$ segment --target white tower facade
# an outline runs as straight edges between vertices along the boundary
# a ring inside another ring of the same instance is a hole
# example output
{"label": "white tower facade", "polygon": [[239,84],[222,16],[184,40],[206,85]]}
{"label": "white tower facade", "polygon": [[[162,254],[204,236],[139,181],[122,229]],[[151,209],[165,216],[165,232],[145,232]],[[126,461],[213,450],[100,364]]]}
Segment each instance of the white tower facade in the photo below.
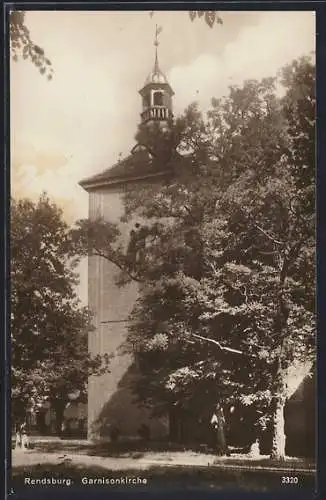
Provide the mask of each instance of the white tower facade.
{"label": "white tower facade", "polygon": [[[141,408],[135,402],[135,398],[130,385],[137,375],[137,369],[131,356],[122,353],[121,349],[127,334],[128,324],[126,320],[137,298],[138,291],[136,282],[122,287],[117,287],[115,277],[118,271],[114,264],[99,256],[90,256],[88,266],[88,304],[93,313],[95,330],[89,334],[89,352],[93,355],[108,353],[114,355],[110,365],[110,373],[89,379],[88,392],[88,439],[109,439],[112,426],[118,428],[121,436],[136,437],[141,425],[147,425],[153,438],[162,437],[168,433],[168,425],[165,419],[151,419],[148,411]],[[106,220],[120,224],[121,241],[127,248],[130,232],[136,221],[124,224],[120,219],[124,212],[123,197],[126,187],[132,183],[161,183],[171,172],[153,169],[151,157],[143,149],[134,147],[130,155],[104,171],[79,183],[89,194],[89,218],[94,221],[99,215]],[[156,122],[166,125],[172,117],[172,101],[173,91],[159,67],[157,53],[157,34],[154,66],[140,92],[142,100],[141,125]]]}

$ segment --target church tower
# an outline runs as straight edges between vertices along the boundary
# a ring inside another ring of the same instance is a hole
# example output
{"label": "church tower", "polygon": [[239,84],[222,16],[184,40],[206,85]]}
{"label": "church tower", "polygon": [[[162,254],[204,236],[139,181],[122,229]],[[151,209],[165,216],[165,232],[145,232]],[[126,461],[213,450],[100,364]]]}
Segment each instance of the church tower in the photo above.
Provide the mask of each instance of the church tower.
{"label": "church tower", "polygon": [[159,123],[166,126],[173,117],[172,110],[172,98],[174,93],[165,75],[160,69],[158,59],[158,35],[160,32],[160,28],[156,27],[155,42],[155,60],[153,68],[149,74],[142,88],[139,92],[142,98],[142,103],[141,124],[150,124],[154,122]]}
{"label": "church tower", "polygon": [[[96,440],[110,439],[111,428],[118,428],[121,438],[137,437],[139,429],[145,425],[149,428],[151,437],[158,438],[165,436],[168,432],[167,420],[153,419],[147,410],[138,406],[131,388],[137,374],[137,368],[131,356],[124,353],[122,348],[128,331],[128,318],[138,296],[138,284],[133,282],[121,287],[117,286],[116,279],[119,269],[111,262],[98,255],[93,255],[88,258],[88,305],[93,314],[94,330],[89,333],[88,348],[92,356],[107,353],[113,355],[110,365],[110,372],[97,377],[90,377],[88,385],[88,439]],[[122,222],[121,218],[124,214],[124,195],[128,187],[135,184],[160,184],[170,177],[171,173],[163,164],[160,169],[154,167],[152,158],[146,149],[136,144],[128,156],[120,160],[114,165],[91,177],[80,182],[80,186],[89,193],[89,220],[95,220],[100,216],[105,220],[118,224],[120,232],[120,244],[127,250],[130,240],[130,234],[138,220]],[[172,117],[172,101],[173,91],[159,66],[157,50],[159,29],[156,28],[155,41],[155,57],[154,66],[140,91],[142,99],[141,118],[141,125],[148,126],[156,123],[167,128]]]}

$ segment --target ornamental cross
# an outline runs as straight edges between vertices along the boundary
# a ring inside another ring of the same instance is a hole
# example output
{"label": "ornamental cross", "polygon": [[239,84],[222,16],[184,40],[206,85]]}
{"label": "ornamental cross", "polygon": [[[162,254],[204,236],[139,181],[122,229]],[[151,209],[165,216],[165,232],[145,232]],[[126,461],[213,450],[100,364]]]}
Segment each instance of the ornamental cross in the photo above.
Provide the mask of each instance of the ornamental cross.
{"label": "ornamental cross", "polygon": [[158,36],[161,32],[162,31],[162,27],[161,27],[157,25],[156,24],[155,38],[154,45],[157,47],[159,45]]}

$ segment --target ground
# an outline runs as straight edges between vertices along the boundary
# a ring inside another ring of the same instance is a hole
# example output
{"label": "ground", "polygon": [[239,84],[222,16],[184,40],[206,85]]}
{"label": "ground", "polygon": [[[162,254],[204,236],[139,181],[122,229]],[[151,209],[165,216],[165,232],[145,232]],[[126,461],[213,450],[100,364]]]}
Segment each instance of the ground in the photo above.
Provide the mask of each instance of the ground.
{"label": "ground", "polygon": [[[38,442],[34,444],[34,448],[25,452],[13,450],[12,461],[13,491],[19,491],[24,485],[28,489],[34,489],[38,487],[27,485],[25,478],[39,479],[64,478],[70,479],[71,487],[96,488],[91,480],[95,478],[105,478],[107,483],[112,478],[139,478],[137,485],[122,486],[118,484],[99,484],[97,488],[115,490],[128,487],[139,490],[157,489],[210,490],[214,491],[228,489],[255,491],[268,491],[276,489],[286,489],[297,490],[298,488],[313,491],[315,465],[310,461],[288,457],[283,462],[273,462],[267,456],[253,457],[234,452],[230,457],[217,457],[212,453],[187,450],[164,450],[163,445],[157,445],[156,450],[148,450],[146,446],[123,444],[113,445],[109,443],[96,446],[87,442],[58,441]],[[139,481],[146,479],[146,486]]]}

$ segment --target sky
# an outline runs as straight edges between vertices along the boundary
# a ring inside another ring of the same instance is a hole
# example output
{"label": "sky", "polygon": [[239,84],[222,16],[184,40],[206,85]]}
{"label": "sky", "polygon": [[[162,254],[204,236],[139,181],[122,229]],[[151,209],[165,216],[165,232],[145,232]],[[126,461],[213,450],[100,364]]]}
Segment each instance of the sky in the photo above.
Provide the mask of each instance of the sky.
{"label": "sky", "polygon": [[[240,84],[247,79],[274,76],[280,68],[294,59],[315,50],[315,15],[313,11],[300,12],[244,11],[222,13],[223,26],[216,24],[211,30],[201,18],[191,22],[187,11],[173,12],[157,12],[151,17],[148,11],[138,12],[35,11],[26,13],[26,22],[35,43],[43,48],[54,69],[54,77],[50,82],[27,59],[11,63],[10,78],[11,140],[11,188],[13,197],[28,197],[36,201],[43,190],[63,208],[65,218],[70,223],[88,215],[88,194],[77,184],[80,180],[108,168],[118,160],[120,154],[127,155],[133,145],[142,103],[138,93],[153,65],[155,23],[162,27],[159,49],[159,62],[174,91],[174,114],[178,116],[192,101],[197,101],[204,112],[208,109],[211,98],[226,95],[230,84]],[[80,298],[83,302],[87,302],[87,271],[84,264],[81,268]]]}

